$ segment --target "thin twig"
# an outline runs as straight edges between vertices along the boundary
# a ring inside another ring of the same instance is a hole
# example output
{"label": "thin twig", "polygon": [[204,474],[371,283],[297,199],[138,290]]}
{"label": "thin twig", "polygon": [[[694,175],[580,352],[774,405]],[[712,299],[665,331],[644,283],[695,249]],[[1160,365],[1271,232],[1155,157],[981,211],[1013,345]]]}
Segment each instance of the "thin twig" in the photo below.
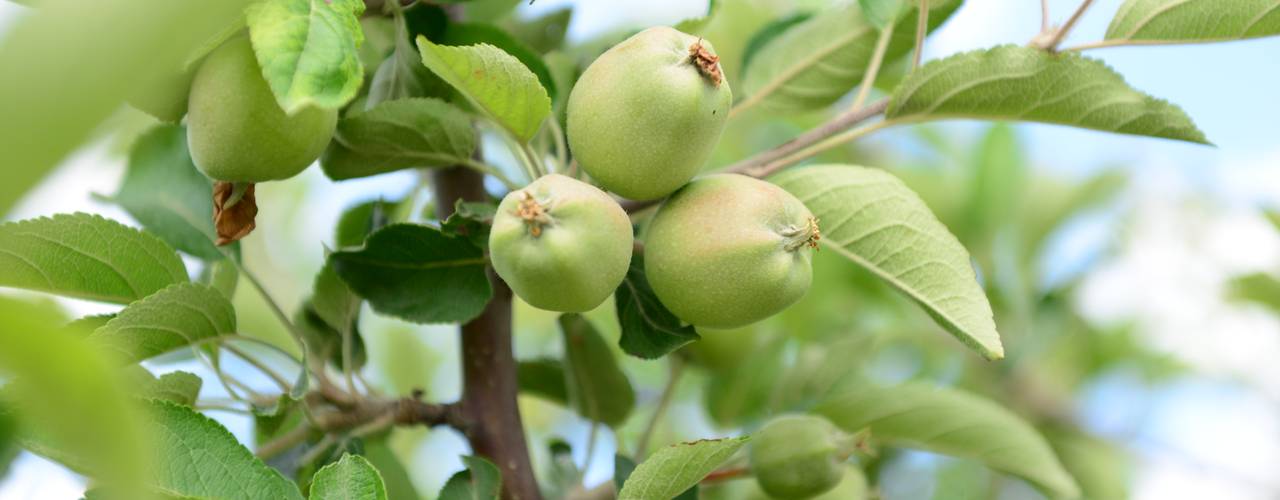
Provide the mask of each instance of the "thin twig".
{"label": "thin twig", "polygon": [[843,144],[865,136],[874,132],[900,123],[890,120],[886,120],[865,127],[849,130],[843,133],[833,136],[802,150],[752,171],[751,175],[760,178],[766,177],[781,170]]}
{"label": "thin twig", "polygon": [[914,71],[921,63],[925,40],[928,30],[929,8],[929,0],[920,0],[920,4],[918,8],[917,24],[917,28],[915,44],[915,49],[912,60],[911,70]]}
{"label": "thin twig", "polygon": [[653,435],[658,425],[671,403],[677,386],[683,372],[683,360],[677,356],[670,358],[668,379],[661,393],[660,398],[652,415],[640,437],[636,447],[635,460],[640,461],[644,458]]}
{"label": "thin twig", "polygon": [[1102,48],[1144,46],[1156,46],[1179,45],[1209,43],[1227,41],[1232,40],[1199,40],[1192,42],[1180,40],[1143,40],[1121,39],[1112,39],[1093,42],[1085,43],[1061,49],[1060,52],[1072,52]]}
{"label": "thin twig", "polygon": [[258,447],[255,455],[262,459],[268,459],[278,455],[292,448],[306,440],[312,431],[312,427],[304,422],[295,427],[286,433]]}
{"label": "thin twig", "polygon": [[701,484],[711,484],[748,476],[752,473],[748,466],[737,466],[735,467],[727,468],[714,471],[702,479]]}
{"label": "thin twig", "polygon": [[289,393],[292,388],[291,383],[285,378],[262,361],[236,346],[228,342],[224,342],[221,346],[230,352],[245,361],[275,382],[278,387],[285,393]]}
{"label": "thin twig", "polygon": [[1051,38],[1043,45],[1043,49],[1055,52],[1063,40],[1075,26],[1095,0],[1084,0],[1064,25],[1056,30]]}
{"label": "thin twig", "polygon": [[1050,28],[1050,12],[1049,7],[1048,0],[1041,0],[1041,33],[1048,32]]}
{"label": "thin twig", "polygon": [[894,31],[896,26],[891,22],[882,30],[878,39],[871,59],[865,72],[857,95],[851,107],[852,110],[857,110],[862,108],[874,85],[875,80],[878,75]]}

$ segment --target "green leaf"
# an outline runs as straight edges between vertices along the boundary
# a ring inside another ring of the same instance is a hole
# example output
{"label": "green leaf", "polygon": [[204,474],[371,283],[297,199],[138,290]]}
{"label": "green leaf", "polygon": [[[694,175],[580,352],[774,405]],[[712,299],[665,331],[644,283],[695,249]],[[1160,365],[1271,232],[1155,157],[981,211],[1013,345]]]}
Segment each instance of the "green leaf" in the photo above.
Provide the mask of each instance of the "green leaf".
{"label": "green leaf", "polygon": [[391,216],[399,207],[401,203],[381,200],[372,200],[352,207],[343,212],[335,229],[335,240],[338,248],[357,247],[363,245],[368,235],[390,223]]}
{"label": "green leaf", "polygon": [[898,19],[905,7],[904,0],[858,0],[858,3],[862,10],[864,19],[871,23],[878,30],[882,30]]}
{"label": "green leaf", "polygon": [[462,94],[480,111],[519,140],[527,143],[535,134],[550,111],[551,101],[546,91],[539,83],[536,76],[516,58],[496,47],[486,44],[458,47],[438,45],[419,35],[417,42],[423,63]]}
{"label": "green leaf", "polygon": [[448,237],[435,228],[411,224],[394,224],[372,233],[362,249],[335,252],[329,256],[335,270],[354,292],[365,298],[375,311],[416,323],[464,322],[479,316],[492,295],[492,290],[486,271],[486,259],[482,251],[465,239]]}
{"label": "green leaf", "polygon": [[593,325],[579,314],[563,314],[558,319],[563,335],[565,354],[565,379],[569,397],[579,414],[589,419],[615,428],[621,426],[634,407],[635,396],[631,383],[618,365],[612,351]]}
{"label": "green leaf", "polygon": [[[864,15],[858,4],[817,13],[807,20],[789,28],[774,37],[751,57],[751,64],[744,73],[742,86],[747,97],[740,105],[762,104],[769,110],[789,113],[822,108],[832,104],[860,83],[873,55],[879,31]],[[892,61],[909,53],[915,45],[916,1],[900,14],[886,54],[886,61]],[[929,2],[929,30],[937,28],[962,4],[963,0],[937,0]]]}
{"label": "green leaf", "polygon": [[320,159],[321,166],[328,177],[339,180],[371,176],[407,168],[452,166],[469,161],[478,144],[477,134],[467,113],[445,102],[431,98],[410,98],[385,101],[365,111],[352,114],[340,120],[333,140]]}
{"label": "green leaf", "polygon": [[345,328],[351,328],[356,324],[361,303],[361,299],[340,279],[334,270],[332,263],[327,262],[316,276],[313,288],[312,303],[318,316],[331,327],[340,331]]}
{"label": "green leaf", "polygon": [[312,480],[309,498],[313,500],[386,500],[388,497],[382,477],[369,461],[360,456],[344,454],[340,460],[326,465],[315,474]]}
{"label": "green leaf", "polygon": [[825,165],[786,171],[769,179],[800,199],[820,221],[823,246],[864,267],[917,302],[942,326],[962,342],[989,359],[1003,358],[1003,351],[990,304],[977,280],[966,250],[934,215],[920,198],[895,177],[883,171],[855,166]]}
{"label": "green leaf", "polygon": [[812,18],[815,13],[806,11],[801,11],[772,21],[757,30],[748,41],[743,51],[743,57],[740,71],[746,72],[755,56],[774,39],[791,28]]}
{"label": "green leaf", "polygon": [[403,23],[396,25],[395,51],[380,64],[372,79],[368,93],[367,107],[371,107],[386,101],[414,97],[447,97],[449,92],[449,86],[422,64],[422,60],[413,40],[420,35],[432,39],[440,38],[448,24],[447,15],[440,7],[419,2],[403,11]]}
{"label": "green leaf", "polygon": [[497,500],[500,494],[502,482],[499,469],[486,459],[475,456],[465,456],[461,458],[468,469],[455,474],[446,482],[439,496],[439,500]]}
{"label": "green leaf", "polygon": [[126,307],[114,318],[96,330],[89,338],[100,345],[118,353],[125,362],[137,362],[209,339],[236,333],[236,318],[233,306],[222,293],[206,285],[186,283],[171,286]]}
{"label": "green leaf", "polygon": [[694,35],[700,35],[703,30],[714,20],[717,13],[723,2],[716,0],[708,0],[708,7],[705,15],[698,17],[685,19],[674,25],[674,28],[684,33]]}
{"label": "green leaf", "polygon": [[521,41],[496,26],[476,23],[453,23],[448,25],[443,36],[438,42],[444,45],[455,46],[467,46],[481,44],[491,45],[514,57],[535,75],[551,100],[555,100],[557,95],[557,86],[547,66],[538,53]]}
{"label": "green leaf", "polygon": [[626,277],[615,293],[616,311],[621,331],[619,343],[625,353],[645,359],[657,359],[699,338],[693,326],[685,325],[658,300],[645,276],[642,253],[636,253],[632,259]]}
{"label": "green leaf", "polygon": [[140,137],[132,147],[125,176],[119,189],[112,200],[131,214],[145,229],[179,250],[208,261],[223,259],[223,255],[214,244],[212,185],[207,177],[198,171],[188,152],[185,128],[174,125],[159,125]]}
{"label": "green leaf", "polygon": [[1118,10],[1107,30],[1105,40],[1120,42],[1134,42],[1140,44],[1163,43],[1195,43],[1227,41],[1280,35],[1280,0],[1127,0]]}
{"label": "green leaf", "polygon": [[1230,298],[1238,301],[1255,303],[1267,307],[1273,311],[1280,312],[1280,280],[1266,273],[1254,273],[1233,278],[1228,285]]}
{"label": "green leaf", "polygon": [[4,389],[6,406],[20,419],[23,445],[38,454],[61,461],[81,473],[91,473],[98,482],[109,483],[123,491],[140,494],[149,469],[148,436],[139,429],[139,415],[124,387],[124,380],[106,355],[84,340],[82,332],[71,332],[59,327],[64,319],[47,307],[0,298],[0,374],[9,380]]}
{"label": "green leaf", "polygon": [[1129,86],[1120,75],[1100,61],[1072,53],[1053,54],[1028,47],[1006,45],[990,49],[967,52],[931,62],[911,74],[893,93],[886,115],[887,119],[904,122],[962,118],[1043,122],[1118,133],[1150,136],[1208,144],[1203,134],[1179,107],[1141,93]]}
{"label": "green leaf", "polygon": [[387,492],[387,497],[392,500],[415,500],[421,498],[407,470],[388,443],[393,434],[389,433],[382,436],[375,436],[365,439],[364,446],[364,456],[379,472],[383,478]]}
{"label": "green leaf", "polygon": [[863,386],[819,404],[814,410],[848,432],[856,432],[869,427],[872,436],[887,443],[981,461],[991,468],[1024,478],[1052,498],[1076,498],[1079,494],[1079,488],[1063,467],[1046,441],[1036,430],[1016,415],[988,400],[960,391],[913,383],[890,387]]}
{"label": "green leaf", "polygon": [[751,438],[745,437],[711,440],[703,440],[672,445],[659,450],[643,462],[630,474],[618,495],[618,500],[669,500],[691,488],[735,454]]}
{"label": "green leaf", "polygon": [[[740,425],[767,414],[779,384],[785,374],[787,336],[779,336],[766,343],[748,351],[736,365],[725,369],[712,370],[707,380],[703,395],[708,415],[715,423],[723,427]],[[727,334],[725,332],[710,332],[704,338]]]}
{"label": "green leaf", "polygon": [[[4,182],[0,184],[0,215],[7,213],[14,203],[70,152],[93,135],[95,128],[119,108],[137,89],[161,80],[174,68],[180,67],[193,50],[238,18],[249,0],[232,0],[158,3],[153,0],[102,0],[87,2],[72,0],[41,0],[40,7],[24,13],[7,26],[0,48],[0,92],[0,102],[5,103],[0,118],[0,150],[4,155]],[[79,57],[75,64],[50,64],[91,48],[93,56]]]}
{"label": "green leaf", "polygon": [[567,376],[560,360],[548,358],[520,361],[517,365],[517,379],[520,393],[536,395],[553,402],[567,406],[569,402],[569,393],[567,383]]}
{"label": "green leaf", "polygon": [[20,453],[20,448],[17,443],[17,422],[14,415],[7,407],[4,401],[0,401],[0,477],[6,477],[12,460]]}
{"label": "green leaf", "polygon": [[187,406],[193,406],[197,400],[203,384],[202,378],[192,373],[183,371],[175,371],[164,375],[146,384],[141,391],[144,398],[161,399]]}
{"label": "green leaf", "polygon": [[1132,468],[1125,450],[1105,440],[1076,431],[1064,429],[1049,429],[1045,433],[1059,458],[1078,483],[1082,492],[1081,498],[1093,500],[1118,500],[1131,498],[1129,491],[1129,474]]}
{"label": "green leaf", "polygon": [[187,282],[188,278],[182,262],[175,252],[158,238],[100,216],[80,213],[0,224],[0,286],[22,288],[78,298],[117,303],[127,303],[147,296],[171,284]]}
{"label": "green leaf", "polygon": [[236,440],[234,436],[218,422],[187,407],[160,400],[151,400],[147,405],[151,416],[152,432],[156,437],[158,458],[153,470],[155,485],[164,492],[174,495],[207,498],[233,498],[247,500],[302,499],[296,486],[277,471],[267,466]]}
{"label": "green leaf", "polygon": [[[572,7],[555,9],[539,17],[527,20],[520,20],[512,19],[503,24],[511,35],[520,40],[539,53],[546,53],[561,48],[565,39],[572,17]],[[568,88],[562,88],[561,92],[567,92]]]}
{"label": "green leaf", "polygon": [[482,248],[487,248],[489,235],[493,220],[497,210],[497,205],[491,202],[467,202],[460,199],[455,205],[455,211],[442,223],[442,230],[446,235],[465,237],[475,245]]}
{"label": "green leaf", "polygon": [[359,47],[364,38],[358,20],[365,8],[362,0],[264,0],[249,7],[245,13],[251,40],[264,75],[281,107],[290,115],[308,106],[332,109],[338,109],[355,98],[363,82],[363,68],[359,56]]}

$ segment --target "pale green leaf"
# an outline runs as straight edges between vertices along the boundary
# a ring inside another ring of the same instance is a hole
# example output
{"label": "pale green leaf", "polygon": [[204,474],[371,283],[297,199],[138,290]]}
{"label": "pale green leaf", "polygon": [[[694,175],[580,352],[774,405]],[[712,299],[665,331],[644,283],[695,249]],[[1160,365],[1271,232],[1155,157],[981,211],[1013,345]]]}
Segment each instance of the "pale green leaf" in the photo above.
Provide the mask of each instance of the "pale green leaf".
{"label": "pale green leaf", "polygon": [[[0,214],[7,213],[15,201],[79,144],[89,139],[93,130],[139,88],[161,80],[184,62],[195,49],[236,20],[249,0],[185,1],[123,0],[42,0],[39,8],[13,18],[13,24],[6,26],[0,52],[0,102],[4,102],[0,118],[0,171],[4,171],[4,182],[0,184]],[[67,59],[69,54],[76,54],[74,64],[53,64]]]}
{"label": "pale green leaf", "polygon": [[245,13],[252,44],[263,73],[281,107],[290,115],[309,105],[329,109],[340,108],[356,96],[363,82],[363,67],[359,58],[359,47],[364,38],[358,19],[365,9],[362,0],[264,0],[249,7]]}
{"label": "pale green leaf", "polygon": [[218,260],[224,257],[214,244],[215,236],[213,221],[212,184],[195,166],[188,151],[185,128],[174,125],[159,125],[138,138],[131,150],[126,174],[118,191],[111,200],[124,208],[145,228],[177,249],[205,260]]}
{"label": "pale green leaf", "polygon": [[153,434],[157,444],[157,459],[153,471],[155,486],[168,494],[204,498],[233,498],[239,500],[301,500],[302,496],[294,484],[256,457],[219,423],[187,407],[165,401],[151,400],[148,404]]}
{"label": "pale green leaf", "polygon": [[500,470],[493,464],[484,458],[473,456],[465,456],[461,458],[468,469],[455,474],[446,482],[439,495],[439,500],[498,500],[501,490],[502,483]]}
{"label": "pale green leaf", "polygon": [[312,480],[309,498],[313,500],[387,500],[387,494],[383,480],[378,470],[374,468],[370,462],[361,456],[344,454],[340,460],[326,465],[317,472]]}
{"label": "pale green leaf", "polygon": [[[875,25],[867,21],[859,5],[850,5],[814,14],[811,18],[787,29],[767,42],[758,52],[754,53],[743,77],[743,88],[747,97],[740,105],[749,106],[759,103],[774,111],[792,112],[822,108],[833,103],[860,83],[872,57],[879,33]],[[886,55],[886,61],[892,61],[909,53],[915,44],[916,2],[900,12]],[[962,0],[934,0],[929,3],[929,28],[933,29],[941,25],[962,4]]]}
{"label": "pale green leaf", "polygon": [[91,340],[116,352],[127,362],[136,362],[220,336],[234,334],[236,330],[236,317],[231,302],[218,290],[203,284],[185,283],[171,286],[127,306],[114,318],[98,329],[90,336]]}
{"label": "pale green leaf", "polygon": [[158,399],[162,399],[186,406],[192,406],[196,402],[204,381],[198,376],[192,373],[183,371],[175,371],[161,376],[145,384],[142,388],[141,392],[144,397]]}
{"label": "pale green leaf", "polygon": [[340,332],[345,328],[353,328],[358,316],[361,300],[338,276],[331,263],[326,262],[316,277],[313,287],[312,304],[317,315],[332,328]]}
{"label": "pale green leaf", "polygon": [[905,0],[858,0],[858,3],[862,10],[865,18],[878,30],[882,30],[898,19],[905,5]]}
{"label": "pale green leaf", "polygon": [[978,282],[966,250],[934,215],[920,198],[895,177],[881,170],[846,165],[826,165],[789,170],[770,179],[800,199],[819,220],[823,246],[864,267],[917,302],[942,326],[962,342],[989,359],[1003,358],[1003,349],[993,318],[991,306]]}
{"label": "pale green leaf", "polygon": [[385,101],[365,111],[350,115],[340,120],[333,140],[321,158],[321,166],[330,178],[340,180],[374,175],[412,167],[437,167],[457,165],[469,161],[478,144],[477,133],[472,125],[470,115],[452,105],[433,98],[412,98]]}
{"label": "pale green leaf", "polygon": [[703,440],[673,445],[660,449],[638,466],[627,479],[618,495],[618,500],[669,500],[691,488],[734,455],[751,438],[745,437],[711,440]]}
{"label": "pale green leaf", "polygon": [[634,407],[635,395],[630,382],[619,366],[612,350],[592,324],[579,314],[565,314],[560,316],[559,323],[563,334],[565,358],[564,375],[569,399],[581,416],[616,428],[624,422]]}
{"label": "pale green leaf", "polygon": [[536,75],[514,57],[498,48],[487,44],[458,47],[438,45],[419,35],[417,40],[423,63],[462,94],[480,111],[521,141],[529,142],[550,112],[551,102],[546,90],[540,84]]}
{"label": "pale green leaf", "polygon": [[921,384],[913,383],[890,387],[862,386],[821,403],[814,410],[848,432],[856,432],[868,427],[874,438],[886,443],[978,460],[996,470],[1022,477],[1053,498],[1075,498],[1080,494],[1076,483],[1063,467],[1043,436],[1018,416],[992,402],[964,392]]}
{"label": "pale green leaf", "polygon": [[1280,0],[1127,0],[1118,10],[1107,30],[1105,39],[1109,41],[1143,44],[1162,43],[1195,43],[1227,41],[1280,35]]}
{"label": "pale green leaf", "polygon": [[123,387],[124,381],[105,355],[83,340],[81,332],[69,333],[58,326],[64,324],[59,315],[48,308],[0,298],[0,374],[11,379],[5,388],[6,396],[12,396],[9,408],[14,411],[23,423],[23,444],[36,453],[59,460],[64,459],[79,472],[88,473],[100,481],[139,494],[149,467],[147,462],[149,441],[138,425],[140,419]]}
{"label": "pale green leaf", "polygon": [[147,296],[169,285],[189,281],[183,263],[174,251],[158,238],[100,216],[77,213],[0,224],[0,286],[29,289],[72,297],[116,303],[127,303]]}
{"label": "pale green leaf", "polygon": [[1076,480],[1082,491],[1082,498],[1093,500],[1119,500],[1131,498],[1129,491],[1129,478],[1133,469],[1132,460],[1123,448],[1106,440],[1077,431],[1065,429],[1048,429],[1045,434],[1063,464]]}
{"label": "pale green leaf", "polygon": [[895,89],[886,113],[887,119],[904,122],[962,118],[994,120],[1016,120],[1058,124],[1118,133],[1159,137],[1208,144],[1203,134],[1179,107],[1142,93],[1129,86],[1120,75],[1100,61],[1074,53],[1053,54],[1028,47],[1006,45],[989,49],[967,52],[931,62],[913,73]]}

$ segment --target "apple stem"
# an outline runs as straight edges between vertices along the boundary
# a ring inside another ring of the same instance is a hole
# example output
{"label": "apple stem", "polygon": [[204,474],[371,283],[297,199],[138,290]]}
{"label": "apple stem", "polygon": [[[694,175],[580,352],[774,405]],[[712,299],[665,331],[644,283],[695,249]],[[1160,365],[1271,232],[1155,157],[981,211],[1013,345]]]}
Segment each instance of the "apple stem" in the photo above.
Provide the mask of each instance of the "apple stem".
{"label": "apple stem", "polygon": [[805,247],[818,250],[818,242],[821,238],[821,232],[819,227],[817,218],[810,216],[802,227],[790,226],[780,233],[788,240],[784,247],[787,251],[795,251]]}

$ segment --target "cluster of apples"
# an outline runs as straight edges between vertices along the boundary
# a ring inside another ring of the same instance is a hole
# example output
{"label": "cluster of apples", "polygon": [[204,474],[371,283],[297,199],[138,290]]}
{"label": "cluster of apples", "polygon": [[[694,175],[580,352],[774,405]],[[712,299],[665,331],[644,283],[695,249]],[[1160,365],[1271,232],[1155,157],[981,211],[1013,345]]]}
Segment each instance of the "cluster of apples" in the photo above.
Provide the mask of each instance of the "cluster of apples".
{"label": "cluster of apples", "polygon": [[606,190],[632,200],[649,201],[666,197],[643,233],[645,275],[660,301],[684,322],[703,328],[735,328],[767,318],[797,301],[809,287],[812,278],[810,249],[819,236],[816,220],[800,200],[773,184],[744,175],[716,174],[692,180],[712,154],[726,124],[733,98],[710,42],[664,26],[644,30],[608,50],[587,68],[570,94],[567,111],[567,133],[570,149],[582,170],[600,187],[558,174],[547,175],[504,197],[494,221],[489,244],[494,269],[523,300],[538,308],[563,312],[583,312],[599,306],[623,281],[632,258],[634,236],[629,216]]}

